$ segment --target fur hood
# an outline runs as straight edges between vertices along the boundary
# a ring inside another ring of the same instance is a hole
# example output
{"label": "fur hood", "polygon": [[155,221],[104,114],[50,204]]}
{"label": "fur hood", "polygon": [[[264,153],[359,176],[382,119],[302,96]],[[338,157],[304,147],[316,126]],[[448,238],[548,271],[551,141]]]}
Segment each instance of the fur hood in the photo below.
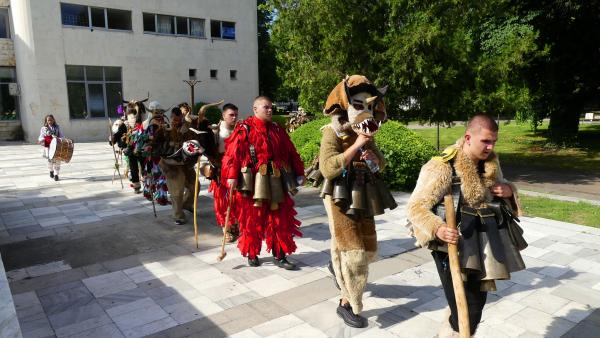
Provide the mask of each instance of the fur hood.
{"label": "fur hood", "polygon": [[[441,201],[444,195],[450,193],[452,178],[452,168],[449,161],[445,161],[440,158],[433,158],[422,167],[416,186],[409,200],[407,207],[409,226],[419,245],[426,247],[429,242],[435,239],[435,233],[438,227],[444,224],[443,220],[431,211],[432,207]],[[483,163],[483,173],[479,175],[477,166],[462,149],[464,142],[464,138],[460,138],[453,147],[457,148],[454,158],[454,168],[457,175],[461,180],[461,190],[465,204],[474,208],[485,207],[493,198],[489,188],[497,183],[509,184],[513,191],[513,195],[510,199],[510,204],[517,213],[521,215],[521,209],[518,200],[516,187],[504,179],[497,156],[494,152]]]}

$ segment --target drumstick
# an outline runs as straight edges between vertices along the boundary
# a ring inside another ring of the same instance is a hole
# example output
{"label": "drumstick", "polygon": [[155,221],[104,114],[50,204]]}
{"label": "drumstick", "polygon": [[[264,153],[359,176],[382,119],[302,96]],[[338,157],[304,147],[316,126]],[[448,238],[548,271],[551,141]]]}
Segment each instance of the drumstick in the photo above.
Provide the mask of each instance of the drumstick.
{"label": "drumstick", "polygon": [[[470,327],[467,303],[460,267],[458,255],[458,249],[457,245],[448,243],[448,253],[453,286],[458,315],[459,327],[459,333],[461,338],[470,338]],[[447,226],[452,229],[456,229],[456,216],[454,208],[453,196],[449,194],[444,197],[446,221]]]}
{"label": "drumstick", "polygon": [[198,235],[197,214],[197,204],[199,185],[199,177],[200,159],[201,157],[199,156],[197,161],[196,168],[196,172],[194,200],[194,213],[193,217],[194,223],[194,236],[197,250],[199,248],[198,241]]}
{"label": "drumstick", "polygon": [[222,261],[226,255],[225,248],[225,243],[227,231],[229,230],[230,224],[230,214],[232,205],[234,190],[234,185],[232,185],[229,190],[229,196],[228,205],[226,213],[225,223],[223,229],[223,235],[221,247],[221,251],[217,258],[218,261]]}

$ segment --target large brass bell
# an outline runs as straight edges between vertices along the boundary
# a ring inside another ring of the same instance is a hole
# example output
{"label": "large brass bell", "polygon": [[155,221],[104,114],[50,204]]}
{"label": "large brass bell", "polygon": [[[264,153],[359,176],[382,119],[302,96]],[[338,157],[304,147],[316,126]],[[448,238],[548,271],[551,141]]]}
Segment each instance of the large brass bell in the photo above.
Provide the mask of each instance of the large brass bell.
{"label": "large brass bell", "polygon": [[370,216],[375,216],[380,215],[384,213],[384,209],[381,198],[376,186],[373,182],[367,182],[366,185],[367,200],[369,213]]}
{"label": "large brass bell", "polygon": [[318,186],[321,182],[323,178],[322,174],[318,168],[315,168],[317,169],[312,170],[307,178],[309,181],[313,182],[313,186]]}
{"label": "large brass bell", "polygon": [[250,167],[243,167],[240,172],[237,190],[243,193],[251,195],[254,190],[254,177]]}
{"label": "large brass bell", "polygon": [[350,199],[350,193],[347,186],[346,180],[343,178],[338,178],[334,180],[333,189],[333,193],[332,197],[333,201],[336,205],[345,205]]}
{"label": "large brass bell", "polygon": [[366,191],[364,181],[354,180],[351,193],[352,202],[348,209],[363,210],[367,210],[368,206],[366,200]]}
{"label": "large brass bell", "polygon": [[381,199],[382,206],[385,210],[385,208],[389,208],[391,210],[397,207],[398,206],[393,196],[388,188],[381,178],[375,178],[374,181],[376,188],[380,195]]}
{"label": "large brass bell", "polygon": [[321,198],[325,198],[326,195],[332,196],[334,191],[334,181],[328,179],[324,179],[323,185],[320,191],[320,196]]}
{"label": "large brass bell", "polygon": [[269,181],[271,196],[270,194],[270,199],[272,204],[276,204],[281,203],[284,199],[284,191],[281,174],[280,170],[274,169],[273,174],[269,176]]}
{"label": "large brass bell", "polygon": [[270,200],[271,196],[270,184],[268,175],[264,175],[259,172],[257,172],[254,182],[254,193],[253,197],[255,201],[255,206],[262,206],[262,200]]}
{"label": "large brass bell", "polygon": [[292,196],[296,194],[298,191],[298,186],[294,176],[284,169],[281,169],[281,174],[283,179],[284,185],[285,190],[291,194]]}

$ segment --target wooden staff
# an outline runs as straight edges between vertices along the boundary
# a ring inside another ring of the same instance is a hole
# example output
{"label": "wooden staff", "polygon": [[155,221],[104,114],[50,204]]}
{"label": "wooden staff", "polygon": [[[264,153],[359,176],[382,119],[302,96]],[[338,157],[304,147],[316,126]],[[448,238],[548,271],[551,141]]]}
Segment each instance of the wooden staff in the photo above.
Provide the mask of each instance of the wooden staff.
{"label": "wooden staff", "polygon": [[197,213],[197,202],[198,198],[199,182],[199,177],[200,159],[201,157],[199,156],[197,161],[196,168],[196,172],[194,200],[194,213],[193,217],[194,223],[194,235],[196,247],[197,249],[199,248],[198,241],[198,234]]}
{"label": "wooden staff", "polygon": [[[448,243],[448,253],[451,273],[454,292],[458,315],[459,327],[459,333],[461,338],[470,338],[470,330],[469,317],[467,303],[458,255],[458,249],[457,245]],[[444,197],[444,202],[446,219],[446,223],[449,228],[453,229],[457,229],[455,209],[452,195],[449,194]]]}
{"label": "wooden staff", "polygon": [[222,261],[226,255],[225,248],[226,234],[230,227],[230,214],[232,205],[234,190],[234,186],[232,185],[229,190],[229,196],[228,205],[226,213],[225,223],[223,229],[223,235],[221,247],[221,251],[217,258],[218,261]]}
{"label": "wooden staff", "polygon": [[[119,177],[122,189],[124,189],[123,180],[122,182],[122,177],[119,170],[119,162],[116,153],[114,143],[114,141],[112,137],[112,122],[111,118],[108,119],[109,123],[109,137],[110,143],[112,147],[113,153],[115,160],[114,168]],[[113,172],[112,183],[114,183],[115,172]]]}

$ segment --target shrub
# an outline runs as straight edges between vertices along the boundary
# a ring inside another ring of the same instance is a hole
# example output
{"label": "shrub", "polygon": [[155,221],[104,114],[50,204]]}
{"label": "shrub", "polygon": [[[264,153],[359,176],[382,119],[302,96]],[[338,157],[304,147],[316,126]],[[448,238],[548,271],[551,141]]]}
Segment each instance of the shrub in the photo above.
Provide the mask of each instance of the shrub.
{"label": "shrub", "polygon": [[[437,151],[426,141],[396,121],[388,121],[375,136],[377,145],[384,155],[387,164],[383,174],[384,179],[391,189],[408,191],[414,188],[421,166],[428,161],[431,157],[436,155]],[[330,118],[322,118],[302,125],[291,134],[292,141],[296,146],[305,165],[309,165],[312,160],[319,152],[321,135],[320,128],[330,122]]]}
{"label": "shrub", "polygon": [[272,121],[276,123],[283,128],[286,129],[286,116],[284,115],[272,115]]}

